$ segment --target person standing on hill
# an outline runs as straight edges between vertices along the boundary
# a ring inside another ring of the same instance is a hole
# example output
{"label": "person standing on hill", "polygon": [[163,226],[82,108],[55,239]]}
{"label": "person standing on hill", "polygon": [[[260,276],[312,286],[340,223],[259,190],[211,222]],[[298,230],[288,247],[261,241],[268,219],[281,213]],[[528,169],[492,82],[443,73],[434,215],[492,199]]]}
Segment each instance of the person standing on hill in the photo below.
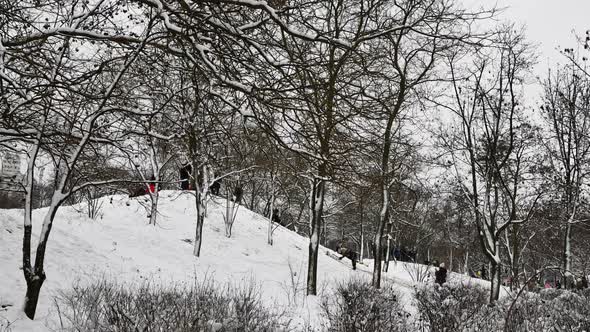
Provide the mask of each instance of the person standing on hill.
{"label": "person standing on hill", "polygon": [[446,281],[447,275],[447,270],[445,267],[444,261],[443,263],[441,263],[439,267],[435,273],[435,282],[440,285],[442,286]]}
{"label": "person standing on hill", "polygon": [[214,195],[218,196],[220,191],[221,185],[221,179],[216,179],[211,185],[209,188],[212,195]]}
{"label": "person standing on hill", "polygon": [[189,163],[179,170],[180,184],[181,190],[188,190],[192,189],[190,185],[190,177],[192,173],[192,167]]}
{"label": "person standing on hill", "polygon": [[353,250],[342,245],[340,245],[337,251],[340,255],[343,255],[338,259],[341,260],[345,257],[349,258],[351,261],[353,270],[356,270],[356,267],[357,253]]}

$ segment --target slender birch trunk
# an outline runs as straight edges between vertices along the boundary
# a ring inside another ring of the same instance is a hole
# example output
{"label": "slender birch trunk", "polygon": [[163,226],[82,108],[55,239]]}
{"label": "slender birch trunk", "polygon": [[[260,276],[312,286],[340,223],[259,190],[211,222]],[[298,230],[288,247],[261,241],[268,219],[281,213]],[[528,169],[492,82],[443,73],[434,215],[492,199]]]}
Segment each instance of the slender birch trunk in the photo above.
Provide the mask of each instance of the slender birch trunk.
{"label": "slender birch trunk", "polygon": [[571,258],[572,256],[571,251],[572,225],[569,221],[566,226],[566,229],[564,237],[564,248],[563,259],[564,279],[562,283],[563,287],[567,289],[571,288],[572,285],[570,285],[571,278],[569,277],[571,274]]}
{"label": "slender birch trunk", "polygon": [[317,295],[317,279],[318,259],[318,255],[320,235],[322,227],[321,223],[325,192],[325,180],[321,178],[315,178],[312,182],[310,208],[311,212],[310,217],[310,237],[308,263],[307,286],[307,295]]}
{"label": "slender birch trunk", "polygon": [[275,178],[274,173],[271,177],[271,194],[270,211],[270,215],[268,227],[267,242],[269,245],[273,245],[273,237],[272,239],[273,232],[273,228],[274,208],[275,193],[274,186]]}
{"label": "slender birch trunk", "polygon": [[387,223],[388,217],[389,195],[389,187],[387,181],[382,181],[382,201],[382,205],[380,213],[380,217],[378,226],[377,231],[374,238],[374,265],[372,279],[372,286],[376,288],[380,288],[381,276],[382,252],[382,245],[381,240],[383,236],[385,224]]}
{"label": "slender birch trunk", "polygon": [[390,259],[391,241],[390,237],[388,236],[387,235],[386,248],[385,261],[383,270],[384,272],[388,272],[389,265]]}

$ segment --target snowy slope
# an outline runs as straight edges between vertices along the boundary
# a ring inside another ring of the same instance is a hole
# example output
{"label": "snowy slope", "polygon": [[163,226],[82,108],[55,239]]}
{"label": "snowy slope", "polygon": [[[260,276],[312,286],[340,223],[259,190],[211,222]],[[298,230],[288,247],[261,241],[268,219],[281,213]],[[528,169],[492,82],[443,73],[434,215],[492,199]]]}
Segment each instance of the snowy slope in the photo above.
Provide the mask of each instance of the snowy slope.
{"label": "snowy slope", "polygon": [[[53,319],[53,297],[60,289],[68,289],[76,282],[84,282],[105,275],[121,282],[139,282],[145,279],[165,283],[172,281],[179,282],[202,278],[206,275],[221,283],[230,282],[247,283],[253,280],[263,288],[263,298],[269,303],[288,306],[291,275],[292,271],[296,273],[301,287],[305,287],[308,239],[282,228],[276,229],[274,237],[274,247],[266,243],[267,220],[243,207],[239,210],[234,227],[232,238],[226,238],[223,229],[224,200],[219,198],[209,203],[209,214],[204,227],[204,239],[201,258],[192,256],[192,245],[182,240],[194,239],[195,225],[195,210],[193,196],[173,191],[163,191],[159,207],[161,213],[156,227],[148,225],[147,211],[140,203],[144,198],[129,199],[123,195],[103,198],[103,216],[94,222],[71,206],[60,209],[49,239],[45,266],[47,278],[42,290],[36,321],[33,325],[23,319],[19,311],[26,288],[21,268],[22,250],[22,210],[0,210],[1,227],[0,232],[0,304],[10,304],[9,311],[0,313],[11,320],[22,318],[15,324],[16,330],[29,328],[39,330],[45,321]],[[321,291],[336,280],[343,280],[355,276],[363,278],[370,277],[367,266],[353,272],[347,260],[337,261],[326,255],[323,247],[319,259],[319,285]],[[37,239],[44,210],[34,212],[33,237]],[[314,311],[308,308],[301,311]]]}
{"label": "snowy slope", "polygon": [[[238,212],[231,238],[225,237],[223,225],[224,199],[218,198],[209,202],[209,213],[205,223],[201,258],[194,257],[192,244],[183,240],[194,240],[196,209],[192,195],[176,191],[162,191],[157,226],[148,225],[147,211],[141,204],[145,197],[130,199],[124,196],[103,197],[102,219],[90,220],[85,216],[83,206],[63,208],[59,210],[49,239],[45,267],[48,278],[43,286],[35,323],[24,319],[20,309],[26,288],[21,268],[22,252],[22,210],[0,210],[0,304],[11,304],[7,311],[0,311],[0,316],[13,322],[13,331],[28,330],[42,331],[55,317],[53,298],[60,290],[69,289],[76,282],[86,282],[105,276],[123,283],[137,283],[146,280],[163,283],[190,281],[207,276],[222,284],[229,282],[244,284],[254,281],[261,287],[263,298],[268,305],[277,305],[289,308],[294,316],[305,324],[317,322],[317,299],[304,300],[308,239],[286,229],[280,227],[275,231],[273,247],[266,244],[267,219],[241,207]],[[353,271],[348,260],[337,261],[326,254],[327,250],[323,247],[320,252],[318,278],[319,292],[328,292],[335,282],[353,277],[370,279],[370,266],[359,265],[357,271]],[[412,280],[403,264],[392,264],[386,278],[393,282],[406,295],[411,293]],[[45,210],[34,211],[33,236],[37,241],[41,219]],[[301,296],[293,305],[291,280],[297,280]]]}

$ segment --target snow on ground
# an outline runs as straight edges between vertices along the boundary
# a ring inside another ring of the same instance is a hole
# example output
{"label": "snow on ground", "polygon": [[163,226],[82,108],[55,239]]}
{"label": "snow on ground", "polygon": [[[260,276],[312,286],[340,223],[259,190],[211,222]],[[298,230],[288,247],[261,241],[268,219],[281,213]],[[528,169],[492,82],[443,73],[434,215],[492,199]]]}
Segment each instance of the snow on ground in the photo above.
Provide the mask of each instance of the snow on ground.
{"label": "snow on ground", "polygon": [[[9,306],[0,316],[12,322],[13,331],[43,331],[56,318],[52,300],[60,291],[70,289],[74,283],[90,281],[105,276],[121,283],[136,283],[147,280],[164,284],[210,278],[221,284],[229,282],[245,285],[253,281],[261,287],[263,299],[267,304],[288,308],[299,323],[316,325],[319,319],[318,298],[304,298],[309,239],[281,227],[274,232],[274,246],[267,245],[267,219],[242,207],[238,211],[231,238],[225,237],[223,219],[225,199],[217,198],[209,202],[208,216],[205,222],[201,257],[192,256],[193,245],[183,240],[194,240],[196,211],[193,195],[176,191],[162,191],[159,206],[158,226],[148,225],[147,211],[140,203],[147,204],[147,196],[131,199],[121,195],[103,198],[102,216],[95,221],[86,217],[83,206],[61,208],[57,215],[48,243],[45,267],[47,278],[42,289],[35,321],[31,322],[22,314],[21,309],[26,287],[22,272],[22,210],[0,210],[0,304]],[[358,266],[358,271],[353,271],[348,259],[336,260],[325,254],[327,250],[322,246],[319,257],[318,284],[320,293],[329,291],[334,284],[352,277],[370,279],[371,264]],[[393,282],[406,299],[408,310],[412,311],[410,298],[412,279],[403,264],[392,264],[386,278]],[[45,208],[34,212],[33,233],[33,251],[36,245]],[[295,280],[302,296],[293,305],[291,280]]]}

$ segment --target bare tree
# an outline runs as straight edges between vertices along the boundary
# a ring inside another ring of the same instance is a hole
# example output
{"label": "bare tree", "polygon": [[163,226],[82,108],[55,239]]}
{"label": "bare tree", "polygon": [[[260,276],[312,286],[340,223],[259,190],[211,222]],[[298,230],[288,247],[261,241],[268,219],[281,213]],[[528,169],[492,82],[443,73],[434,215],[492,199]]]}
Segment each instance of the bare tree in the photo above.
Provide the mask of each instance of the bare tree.
{"label": "bare tree", "polygon": [[395,173],[398,166],[392,164],[395,133],[400,124],[400,116],[402,112],[407,111],[421,99],[427,95],[425,86],[429,83],[442,78],[438,69],[446,53],[454,49],[463,47],[467,43],[476,42],[485,36],[470,32],[468,27],[472,22],[493,14],[493,12],[468,13],[456,7],[452,2],[444,0],[404,1],[395,2],[388,11],[387,18],[404,27],[389,34],[380,39],[375,39],[366,51],[378,54],[375,60],[364,61],[371,76],[371,80],[366,93],[373,106],[369,115],[369,123],[374,123],[369,130],[377,135],[381,148],[379,160],[381,203],[378,226],[373,241],[374,245],[375,259],[372,281],[373,286],[379,288],[381,281],[382,242],[389,219],[390,190],[398,178]]}
{"label": "bare tree", "polygon": [[277,46],[276,65],[273,70],[260,79],[259,96],[263,101],[261,108],[254,108],[254,116],[268,134],[284,147],[301,155],[308,163],[307,177],[309,182],[309,234],[310,238],[307,283],[307,295],[317,294],[317,262],[319,245],[323,222],[323,213],[328,184],[337,176],[352,142],[350,133],[354,119],[360,112],[359,98],[364,70],[356,64],[362,61],[360,50],[364,42],[402,28],[395,22],[377,22],[386,1],[340,1],[319,2],[291,11],[289,18],[292,25],[307,30],[312,30],[313,34],[325,38],[327,42],[316,43],[280,31],[277,35],[281,39],[268,41],[268,44]]}
{"label": "bare tree", "polygon": [[496,301],[499,297],[501,281],[501,240],[506,229],[514,225],[524,223],[530,215],[520,204],[518,196],[524,194],[522,190],[522,156],[525,146],[526,131],[522,130],[522,107],[518,104],[522,97],[518,91],[534,60],[530,47],[525,42],[521,33],[515,33],[512,26],[500,29],[497,40],[488,48],[480,49],[463,77],[458,71],[459,62],[456,55],[451,56],[449,62],[453,79],[454,103],[441,105],[451,111],[457,117],[456,135],[450,134],[444,140],[452,158],[449,162],[457,176],[457,180],[471,206],[482,249],[491,266],[491,279],[490,302]]}
{"label": "bare tree", "polygon": [[[100,152],[100,146],[109,145],[121,138],[114,130],[124,117],[145,113],[142,109],[130,107],[129,103],[117,103],[114,97],[124,93],[120,85],[129,69],[152,37],[151,30],[153,26],[149,23],[139,27],[135,37],[121,36],[121,41],[109,34],[118,27],[106,18],[117,12],[116,6],[73,2],[62,5],[47,3],[40,7],[23,2],[11,4],[7,11],[13,19],[9,25],[2,28],[7,32],[0,42],[0,73],[3,119],[0,123],[0,133],[17,139],[28,147],[23,246],[23,271],[27,286],[24,310],[29,318],[34,318],[41,287],[46,278],[44,267],[46,246],[57,211],[63,202],[81,189],[122,180],[89,181],[81,161],[87,156]],[[54,190],[51,196],[50,205],[43,219],[42,228],[33,265],[31,261],[31,243],[33,196],[35,189],[35,171],[41,155],[51,160],[54,168]],[[82,52],[79,48],[96,41],[108,45],[103,49],[92,49]],[[131,45],[120,44],[126,37],[136,41]],[[38,29],[31,26],[42,20],[46,22]],[[141,14],[147,22],[152,22],[152,16]]]}
{"label": "bare tree", "polygon": [[572,49],[567,49],[565,53],[570,62],[549,73],[544,83],[544,92],[543,105],[541,109],[547,128],[547,134],[544,143],[548,164],[554,185],[558,191],[563,208],[560,214],[561,223],[565,229],[563,235],[562,264],[564,277],[563,286],[569,289],[572,285],[571,279],[572,269],[572,227],[579,223],[585,177],[588,173],[587,165],[590,155],[590,139],[588,135],[590,131],[590,76],[586,74],[586,68],[578,58]]}

